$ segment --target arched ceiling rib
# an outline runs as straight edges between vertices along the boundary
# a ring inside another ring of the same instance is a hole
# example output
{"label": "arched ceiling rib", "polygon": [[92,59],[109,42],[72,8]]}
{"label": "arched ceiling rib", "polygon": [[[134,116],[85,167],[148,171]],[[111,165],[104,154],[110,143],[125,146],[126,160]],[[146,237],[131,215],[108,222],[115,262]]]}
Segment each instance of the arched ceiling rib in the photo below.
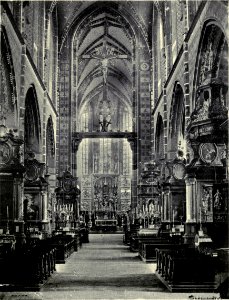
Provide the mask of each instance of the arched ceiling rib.
{"label": "arched ceiling rib", "polygon": [[[143,2],[139,1],[99,1],[57,1],[58,29],[60,53],[64,55],[69,51],[70,41],[72,41],[73,72],[74,76],[73,81],[76,88],[75,99],[79,115],[83,108],[94,107],[104,99],[108,98],[112,103],[116,103],[119,111],[121,106],[125,109],[132,113],[134,95],[133,92],[136,88],[136,77],[134,76],[137,56],[136,51],[138,45],[141,45],[149,51],[149,43],[152,32],[151,18],[154,5],[152,1]],[[106,86],[106,93],[104,93],[104,83]]]}
{"label": "arched ceiling rib", "polygon": [[[56,3],[58,14],[58,31],[59,37],[62,42],[60,43],[60,47],[74,24],[75,20],[82,18],[84,16],[85,12],[90,14],[92,10],[96,8],[101,9],[105,6],[115,9],[119,11],[125,11],[127,15],[131,16],[133,21],[139,28],[146,39],[150,40],[151,32],[152,31],[151,22],[153,7],[159,1],[111,1],[107,2],[101,1],[52,1]],[[94,22],[96,19],[100,20],[100,15],[101,14],[97,13],[97,18],[94,18]],[[114,18],[111,18],[110,22],[114,22],[111,20]],[[117,26],[118,28],[118,21]]]}
{"label": "arched ceiling rib", "polygon": [[[79,102],[79,110],[82,111],[93,99],[98,98],[102,99],[103,86],[102,82],[101,84],[99,84],[93,89],[84,97],[81,98]],[[130,112],[131,110],[131,102],[130,98],[128,98],[119,90],[114,86],[114,85],[110,84],[108,85],[109,89],[108,99],[112,102],[114,98],[117,98]]]}
{"label": "arched ceiling rib", "polygon": [[[75,32],[73,44],[75,48],[74,51],[76,54],[76,62],[75,67],[78,71],[77,78],[77,105],[79,110],[86,107],[92,101],[103,101],[108,99],[111,103],[119,101],[125,108],[132,107],[133,79],[133,60],[134,56],[133,49],[133,41],[134,37],[130,38],[128,26],[124,26],[125,22],[118,14],[112,14],[106,7],[102,10],[97,10],[85,18]],[[106,96],[104,91],[106,89]]]}

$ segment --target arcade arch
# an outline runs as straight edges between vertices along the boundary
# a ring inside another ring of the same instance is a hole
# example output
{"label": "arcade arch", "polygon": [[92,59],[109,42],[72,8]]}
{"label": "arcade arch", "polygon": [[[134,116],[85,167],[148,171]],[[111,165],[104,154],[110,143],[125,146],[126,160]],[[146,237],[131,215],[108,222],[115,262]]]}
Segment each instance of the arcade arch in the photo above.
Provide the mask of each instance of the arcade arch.
{"label": "arcade arch", "polygon": [[41,154],[41,126],[40,115],[37,97],[36,91],[34,86],[32,85],[31,85],[26,94],[25,103],[24,132],[24,136],[25,146],[24,144],[25,153],[31,151],[35,154]]}

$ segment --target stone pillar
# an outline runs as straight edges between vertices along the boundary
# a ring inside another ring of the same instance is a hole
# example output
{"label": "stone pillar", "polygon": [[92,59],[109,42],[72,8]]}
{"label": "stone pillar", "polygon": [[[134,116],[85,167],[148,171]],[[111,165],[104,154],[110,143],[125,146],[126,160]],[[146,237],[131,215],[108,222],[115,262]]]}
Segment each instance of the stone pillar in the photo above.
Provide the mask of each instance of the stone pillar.
{"label": "stone pillar", "polygon": [[72,142],[72,170],[73,176],[76,176],[77,174],[77,154],[79,146],[82,140],[82,135],[80,135],[79,133],[75,135]]}
{"label": "stone pillar", "polygon": [[162,190],[161,197],[161,209],[160,207],[161,211],[160,210],[161,217],[161,222],[165,221],[164,220],[164,193]]}
{"label": "stone pillar", "polygon": [[79,198],[77,197],[74,204],[74,211],[75,217],[75,221],[78,221],[79,217]]}
{"label": "stone pillar", "polygon": [[21,177],[15,177],[13,183],[13,210],[14,220],[21,221],[23,220],[23,198],[22,194],[23,190],[22,186],[23,184],[23,178]]}
{"label": "stone pillar", "polygon": [[195,175],[191,175],[187,174],[185,178],[186,190],[186,216],[185,229],[184,242],[188,244],[192,244],[194,242],[194,238],[196,233],[196,180]]}
{"label": "stone pillar", "polygon": [[170,191],[167,191],[165,194],[165,217],[166,221],[170,222],[171,221],[170,216]]}
{"label": "stone pillar", "polygon": [[163,212],[163,216],[162,221],[165,222],[170,222],[170,190],[166,190],[162,192],[162,196]]}
{"label": "stone pillar", "polygon": [[131,198],[131,208],[134,209],[137,205],[137,172],[137,141],[135,137],[133,136],[128,136],[127,139],[130,144],[130,145],[132,152],[132,171],[131,188],[132,193]]}
{"label": "stone pillar", "polygon": [[42,222],[47,222],[47,193],[43,192],[41,192],[41,196],[42,210],[42,217],[41,215]]}

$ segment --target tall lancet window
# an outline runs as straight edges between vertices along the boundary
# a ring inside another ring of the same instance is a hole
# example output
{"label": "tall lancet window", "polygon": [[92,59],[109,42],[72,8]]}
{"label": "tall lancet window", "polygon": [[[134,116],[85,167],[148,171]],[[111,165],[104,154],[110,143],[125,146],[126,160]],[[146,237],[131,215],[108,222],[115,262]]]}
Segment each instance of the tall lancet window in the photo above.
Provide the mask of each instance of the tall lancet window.
{"label": "tall lancet window", "polygon": [[127,109],[124,109],[123,114],[123,116],[122,121],[123,119],[122,130],[124,131],[128,131],[128,132],[132,131],[132,123],[131,116]]}
{"label": "tall lancet window", "polygon": [[160,94],[162,90],[162,87],[165,76],[165,55],[164,40],[164,36],[162,19],[160,17],[158,20],[158,37],[157,49],[158,73],[158,94]]}
{"label": "tall lancet window", "polygon": [[88,128],[88,123],[89,115],[88,111],[84,111],[81,118],[81,131],[86,132],[88,132],[89,126]]}
{"label": "tall lancet window", "polygon": [[82,173],[85,175],[89,174],[88,173],[88,139],[85,139],[82,144]]}
{"label": "tall lancet window", "polygon": [[123,141],[123,175],[129,175],[131,170],[132,154],[129,143],[126,139],[124,140]]}

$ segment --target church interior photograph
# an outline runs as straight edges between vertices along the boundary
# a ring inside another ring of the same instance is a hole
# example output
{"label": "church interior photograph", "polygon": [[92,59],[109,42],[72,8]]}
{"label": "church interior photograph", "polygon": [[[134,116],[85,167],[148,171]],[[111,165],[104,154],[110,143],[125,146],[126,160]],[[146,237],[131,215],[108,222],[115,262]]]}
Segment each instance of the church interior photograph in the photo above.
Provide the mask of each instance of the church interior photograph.
{"label": "church interior photograph", "polygon": [[40,300],[93,299],[229,299],[228,152],[228,0],[172,0],[44,1],[0,1],[1,54],[0,86],[0,299]]}

